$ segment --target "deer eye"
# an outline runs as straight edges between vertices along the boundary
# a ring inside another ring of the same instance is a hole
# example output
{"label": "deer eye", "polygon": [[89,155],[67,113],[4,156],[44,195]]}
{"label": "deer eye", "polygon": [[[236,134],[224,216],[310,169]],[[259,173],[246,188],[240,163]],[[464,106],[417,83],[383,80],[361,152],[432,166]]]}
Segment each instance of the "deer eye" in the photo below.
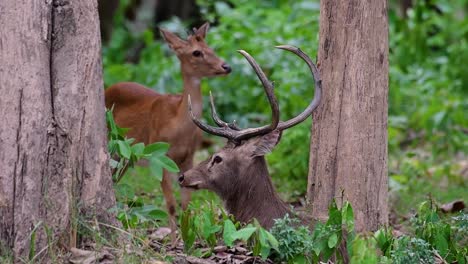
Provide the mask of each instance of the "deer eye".
{"label": "deer eye", "polygon": [[213,158],[213,162],[211,163],[216,164],[222,162],[222,158],[220,156],[216,156]]}
{"label": "deer eye", "polygon": [[192,55],[196,57],[200,57],[202,54],[202,52],[198,50],[194,50],[196,51],[193,51]]}

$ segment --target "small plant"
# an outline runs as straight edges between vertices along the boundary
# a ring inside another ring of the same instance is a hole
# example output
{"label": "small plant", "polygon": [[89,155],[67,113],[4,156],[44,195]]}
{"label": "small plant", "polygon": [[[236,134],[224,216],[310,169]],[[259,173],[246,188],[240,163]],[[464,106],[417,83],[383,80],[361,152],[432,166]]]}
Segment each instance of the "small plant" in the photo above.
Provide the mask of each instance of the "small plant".
{"label": "small plant", "polygon": [[460,244],[459,246],[454,239],[455,235],[449,222],[439,216],[438,212],[432,201],[423,202],[419,207],[417,216],[412,219],[412,222],[416,237],[417,237],[426,241],[435,249],[436,249],[442,258],[449,262],[457,261],[460,263],[466,262],[465,257],[467,252],[466,245]]}
{"label": "small plant", "polygon": [[351,245],[350,263],[357,264],[375,264],[379,263],[379,257],[377,254],[377,246],[376,240],[359,235],[352,240]]}
{"label": "small plant", "polygon": [[124,137],[129,130],[126,128],[121,128],[117,126],[113,117],[111,109],[106,112],[106,119],[109,130],[108,135],[109,140],[108,145],[108,150],[111,156],[110,165],[113,170],[113,182],[118,183],[122,178],[126,170],[135,166],[140,159],[145,159],[149,161],[149,166],[152,175],[154,175],[159,182],[162,181],[163,169],[167,170],[174,173],[179,172],[178,166],[166,155],[169,149],[169,144],[162,142],[158,142],[144,146],[146,145],[140,142],[132,145],[136,139]]}
{"label": "small plant", "polygon": [[312,248],[313,244],[311,239],[312,235],[309,229],[301,224],[299,219],[295,218],[290,218],[288,214],[282,219],[276,219],[274,225],[271,230],[271,232],[277,239],[279,243],[278,246],[278,251],[279,259],[286,261],[289,263],[295,263],[296,259],[300,258],[304,258],[308,259],[312,257],[311,256]]}
{"label": "small plant", "polygon": [[381,228],[374,233],[374,238],[377,244],[377,245],[381,252],[384,257],[390,258],[391,256],[391,250],[393,246],[395,240],[392,233],[390,228]]}
{"label": "small plant", "polygon": [[253,256],[261,256],[264,260],[268,258],[272,250],[278,251],[279,244],[276,238],[269,232],[262,227],[260,225],[257,220],[254,220],[254,226],[256,229],[250,241],[253,248]]}
{"label": "small plant", "polygon": [[135,195],[131,187],[126,184],[119,183],[128,168],[133,168],[139,160],[144,159],[148,160],[151,173],[160,182],[162,178],[164,168],[171,172],[178,172],[179,170],[176,164],[166,155],[169,148],[169,144],[161,142],[150,144],[145,146],[143,142],[132,144],[135,140],[132,138],[126,138],[127,129],[118,127],[113,117],[112,110],[106,110],[106,119],[109,131],[108,134],[108,150],[111,156],[110,165],[113,170],[112,178],[115,184],[114,189],[116,190],[117,204],[112,210],[117,213],[117,218],[122,224],[125,229],[133,228],[150,223],[155,223],[167,219],[167,213],[159,209],[154,204],[145,204],[142,198]]}
{"label": "small plant", "polygon": [[122,224],[125,229],[141,227],[147,227],[147,224],[152,224],[157,225],[158,222],[165,221],[168,216],[166,212],[158,208],[152,204],[145,204],[144,200],[140,197],[136,196],[128,185],[124,184],[120,184],[115,187],[118,200],[117,205],[112,210],[116,212],[117,218]]}
{"label": "small plant", "polygon": [[192,252],[197,237],[199,242],[203,246],[213,247],[218,244],[218,241],[223,241],[226,246],[233,247],[235,242],[239,240],[246,242],[253,252],[253,255],[260,256],[265,259],[269,256],[272,249],[278,250],[278,243],[274,236],[267,231],[256,221],[243,227],[231,217],[221,210],[219,218],[218,213],[220,212],[216,210],[213,203],[206,203],[205,206],[196,209],[189,207],[189,209],[183,212],[180,220],[181,232],[182,238],[184,242],[184,248],[186,252]]}
{"label": "small plant", "polygon": [[402,236],[395,241],[395,248],[391,254],[392,260],[394,264],[420,263],[430,264],[431,263],[435,263],[435,252],[432,248],[430,244],[423,240],[418,238],[413,238],[406,236]]}
{"label": "small plant", "polygon": [[328,261],[334,254],[338,257],[342,257],[341,254],[336,255],[337,249],[344,238],[351,242],[354,237],[354,215],[353,210],[349,202],[344,202],[344,203],[341,209],[338,208],[336,202],[333,200],[329,208],[329,217],[326,223],[317,223],[314,229],[313,236],[313,243],[314,260],[318,261],[318,259]]}

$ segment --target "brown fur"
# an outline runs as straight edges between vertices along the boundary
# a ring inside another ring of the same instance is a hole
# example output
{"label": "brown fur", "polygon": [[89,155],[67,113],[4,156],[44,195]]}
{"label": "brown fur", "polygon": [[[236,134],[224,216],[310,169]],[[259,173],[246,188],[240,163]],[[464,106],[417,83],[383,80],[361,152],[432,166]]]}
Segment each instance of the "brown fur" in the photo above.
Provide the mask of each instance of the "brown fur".
{"label": "brown fur", "polygon": [[[279,197],[271,181],[264,155],[271,151],[280,139],[280,132],[274,131],[268,134],[244,141],[238,146],[231,142],[207,160],[183,174],[180,179],[182,186],[198,189],[207,189],[213,191],[219,195],[222,199],[228,212],[234,215],[236,219],[242,222],[249,222],[255,217],[263,227],[268,228],[272,227],[275,219],[284,217],[288,213],[292,215],[288,207]],[[217,163],[221,157],[222,161]]]}

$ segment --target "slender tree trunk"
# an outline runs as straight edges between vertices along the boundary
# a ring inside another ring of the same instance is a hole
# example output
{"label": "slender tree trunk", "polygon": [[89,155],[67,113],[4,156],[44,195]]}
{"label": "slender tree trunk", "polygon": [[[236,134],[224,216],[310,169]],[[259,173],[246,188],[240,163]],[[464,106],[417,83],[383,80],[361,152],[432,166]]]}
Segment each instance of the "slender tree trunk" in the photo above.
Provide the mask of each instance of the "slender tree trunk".
{"label": "slender tree trunk", "polygon": [[308,197],[313,218],[326,219],[328,206],[334,197],[338,203],[344,200],[350,201],[354,209],[357,231],[374,230],[388,221],[387,195],[388,182],[387,173],[387,106],[388,84],[388,29],[386,0],[364,1],[342,1],[322,0],[320,19],[320,44],[318,57],[322,79],[324,94],[320,107],[313,117],[313,127],[309,168]]}
{"label": "slender tree trunk", "polygon": [[16,261],[33,257],[47,263],[49,246],[59,244],[67,247],[76,245],[76,228],[73,223],[78,214],[96,217],[100,221],[112,223],[114,218],[106,210],[115,204],[106,146],[106,134],[100,49],[99,25],[96,1],[74,1],[62,0],[46,1],[2,0],[0,4],[0,62],[0,114],[2,118],[0,129],[0,240],[0,251],[8,249],[12,250]]}

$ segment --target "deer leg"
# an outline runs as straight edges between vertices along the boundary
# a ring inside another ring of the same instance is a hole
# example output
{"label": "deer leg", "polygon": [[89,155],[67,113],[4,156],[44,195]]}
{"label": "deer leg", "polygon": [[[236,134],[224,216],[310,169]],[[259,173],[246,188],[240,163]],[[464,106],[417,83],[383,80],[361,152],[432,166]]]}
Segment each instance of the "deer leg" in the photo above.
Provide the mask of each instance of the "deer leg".
{"label": "deer leg", "polygon": [[161,183],[161,185],[164,197],[165,197],[167,210],[169,214],[169,224],[171,231],[171,242],[172,246],[175,246],[176,244],[177,239],[176,234],[177,229],[176,210],[175,205],[176,207],[176,201],[173,193],[171,176],[168,172],[164,170],[163,175],[163,179]]}
{"label": "deer leg", "polygon": [[186,210],[191,199],[191,192],[193,191],[187,188],[182,188],[181,191],[181,205],[183,210]]}
{"label": "deer leg", "polygon": [[[187,188],[181,188],[181,205],[183,210],[186,210],[191,199],[191,194],[192,190]],[[191,157],[186,159],[180,166],[181,172],[183,172],[187,171],[193,167],[193,156]]]}

